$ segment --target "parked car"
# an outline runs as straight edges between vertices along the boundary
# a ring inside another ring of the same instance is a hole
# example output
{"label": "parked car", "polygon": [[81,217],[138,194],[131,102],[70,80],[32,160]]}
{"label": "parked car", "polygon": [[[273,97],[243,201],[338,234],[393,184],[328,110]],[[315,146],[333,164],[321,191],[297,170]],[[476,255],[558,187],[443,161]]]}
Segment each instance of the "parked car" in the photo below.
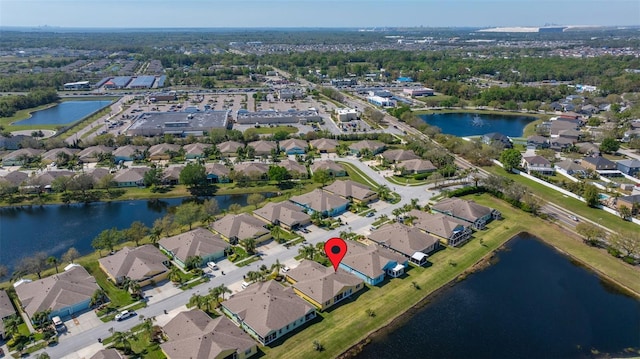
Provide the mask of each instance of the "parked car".
{"label": "parked car", "polygon": [[370,217],[368,218],[375,216],[375,213],[374,212],[370,212],[366,214],[366,217]]}
{"label": "parked car", "polygon": [[251,283],[244,281],[243,280],[241,287],[242,289],[246,289]]}
{"label": "parked car", "polygon": [[124,310],[116,315],[115,318],[116,321],[121,321],[127,319],[136,315],[135,311]]}
{"label": "parked car", "polygon": [[286,273],[291,269],[287,266],[283,266],[281,269],[281,271],[284,273]]}
{"label": "parked car", "polygon": [[578,222],[579,220],[576,216],[572,215],[569,217],[574,221]]}
{"label": "parked car", "polygon": [[215,262],[211,261],[209,262],[207,262],[207,266],[212,270],[217,270],[218,268],[217,264]]}

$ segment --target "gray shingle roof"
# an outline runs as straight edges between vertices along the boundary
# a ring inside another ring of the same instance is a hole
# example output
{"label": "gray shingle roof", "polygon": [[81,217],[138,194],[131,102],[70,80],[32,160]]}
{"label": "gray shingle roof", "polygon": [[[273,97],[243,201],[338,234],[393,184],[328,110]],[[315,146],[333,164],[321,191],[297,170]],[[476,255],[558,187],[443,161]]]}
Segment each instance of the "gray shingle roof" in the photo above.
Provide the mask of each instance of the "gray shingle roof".
{"label": "gray shingle roof", "polygon": [[332,267],[326,267],[314,261],[307,260],[303,260],[298,267],[290,270],[286,275],[296,282],[292,286],[297,289],[315,301],[321,304],[325,303],[344,290],[345,287],[354,287],[360,284],[364,284],[363,280],[341,269],[336,272]]}
{"label": "gray shingle roof", "polygon": [[264,163],[250,162],[239,163],[234,165],[234,171],[243,173],[246,175],[253,173],[266,174],[270,166]]}
{"label": "gray shingle roof", "polygon": [[463,200],[458,198],[448,198],[439,202],[431,207],[439,212],[451,213],[453,216],[464,219],[470,222],[474,222],[479,218],[483,217],[491,213],[492,209],[488,207],[478,204],[472,201]]}
{"label": "gray shingle roof", "polygon": [[124,359],[125,357],[119,353],[116,349],[110,348],[112,349],[104,349],[93,355],[90,359]]}
{"label": "gray shingle roof", "polygon": [[216,145],[218,149],[221,153],[236,153],[238,148],[240,148],[244,147],[244,144],[234,141],[225,141],[227,142],[223,142]]}
{"label": "gray shingle roof", "polygon": [[433,214],[413,209],[408,214],[408,216],[417,218],[413,222],[414,226],[429,233],[432,233],[443,238],[450,238],[457,227],[461,226],[465,228],[470,227],[470,224],[462,220],[458,219],[442,214]]}
{"label": "gray shingle roof", "polygon": [[335,150],[339,144],[338,141],[332,139],[320,138],[322,139],[318,139],[310,141],[310,145],[314,148],[315,148],[321,151],[328,151]]}
{"label": "gray shingle roof", "polygon": [[377,193],[367,186],[351,180],[336,180],[331,184],[323,188],[324,190],[343,197],[351,197],[360,200],[373,196]]}
{"label": "gray shingle roof", "polygon": [[272,202],[268,203],[263,207],[254,211],[254,214],[272,223],[280,222],[287,226],[291,227],[297,224],[310,222],[310,216],[303,212],[302,208],[290,202]]}
{"label": "gray shingle roof", "polygon": [[343,206],[349,203],[349,201],[336,195],[327,192],[320,189],[316,189],[308,193],[297,196],[291,197],[289,201],[310,207],[313,211],[322,212],[328,211]]}
{"label": "gray shingle roof", "polygon": [[9,316],[15,314],[16,312],[6,291],[2,290],[0,290],[0,321],[4,318]]}
{"label": "gray shingle roof", "polygon": [[119,251],[112,255],[99,259],[100,263],[116,280],[123,277],[128,277],[134,280],[139,281],[151,277],[168,270],[164,263],[168,261],[168,258],[154,246],[150,244],[146,244],[135,248],[125,247]]}
{"label": "gray shingle roof", "polygon": [[365,245],[352,241],[347,241],[347,253],[341,263],[365,275],[370,278],[376,278],[385,273],[383,269],[391,260],[399,263],[403,263],[407,260],[401,255],[393,252],[376,244],[369,245]]}
{"label": "gray shingle roof", "polygon": [[382,153],[382,156],[386,159],[393,162],[398,162],[415,159],[419,159],[421,157],[417,156],[412,150],[394,149],[396,150],[388,150]]}
{"label": "gray shingle roof", "polygon": [[399,163],[395,168],[403,167],[405,170],[410,171],[420,172],[425,171],[433,171],[438,170],[431,161],[427,160],[419,159],[413,159],[409,160],[406,160]]}
{"label": "gray shingle roof", "polygon": [[322,161],[317,161],[313,162],[310,166],[311,171],[314,172],[320,169],[323,170],[327,170],[337,172],[343,172],[345,171],[343,167],[339,164],[331,160],[320,160]]}
{"label": "gray shingle roof", "polygon": [[437,238],[425,233],[414,227],[410,227],[400,223],[390,223],[382,226],[371,233],[368,237],[371,241],[388,247],[409,257],[418,252],[428,253],[433,245],[439,242]]}
{"label": "gray shingle roof", "polygon": [[251,215],[244,213],[236,215],[229,214],[211,224],[211,226],[214,230],[227,238],[237,238],[239,241],[247,238],[252,238],[261,236],[270,232],[265,227],[265,222]]}
{"label": "gray shingle roof", "polygon": [[248,143],[248,147],[249,146],[255,149],[255,155],[269,154],[272,152],[271,151],[277,148],[277,144],[273,141],[269,141],[259,140],[260,141],[256,141]]}
{"label": "gray shingle roof", "polygon": [[158,243],[168,250],[169,250],[179,259],[184,263],[190,256],[196,256],[205,257],[215,253],[219,253],[229,247],[229,244],[217,235],[204,228],[197,228],[192,230],[175,236],[163,238]]}

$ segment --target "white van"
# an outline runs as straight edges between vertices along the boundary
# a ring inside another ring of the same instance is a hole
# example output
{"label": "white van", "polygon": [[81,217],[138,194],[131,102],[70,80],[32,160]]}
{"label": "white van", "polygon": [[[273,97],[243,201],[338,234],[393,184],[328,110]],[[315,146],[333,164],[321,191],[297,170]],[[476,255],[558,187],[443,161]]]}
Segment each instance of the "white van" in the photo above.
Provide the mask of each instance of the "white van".
{"label": "white van", "polygon": [[217,270],[218,268],[217,264],[215,262],[211,261],[209,262],[207,262],[207,266],[212,270]]}
{"label": "white van", "polygon": [[244,281],[243,280],[241,287],[243,288],[241,289],[246,289],[251,283]]}

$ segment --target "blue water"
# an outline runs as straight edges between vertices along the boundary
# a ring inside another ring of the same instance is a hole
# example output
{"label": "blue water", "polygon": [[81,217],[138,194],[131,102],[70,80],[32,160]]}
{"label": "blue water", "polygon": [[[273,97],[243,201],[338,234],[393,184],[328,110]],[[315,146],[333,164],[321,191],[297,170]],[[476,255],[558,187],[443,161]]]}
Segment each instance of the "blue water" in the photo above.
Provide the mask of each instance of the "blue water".
{"label": "blue water", "polygon": [[[28,256],[39,251],[44,251],[49,255],[60,256],[71,247],[75,247],[82,255],[90,253],[94,250],[91,245],[92,240],[102,231],[109,228],[115,227],[121,230],[129,227],[133,221],[142,221],[146,226],[151,227],[156,219],[163,217],[170,207],[180,205],[186,199],[166,199],[153,201],[142,200],[84,204],[60,205],[53,205],[13,208],[0,208],[0,263],[12,270],[22,257]],[[247,205],[247,195],[224,195],[215,197],[221,210],[226,209],[233,203],[237,203],[243,206]],[[267,197],[273,194],[265,193]]]}
{"label": "blue water", "polygon": [[110,105],[113,101],[66,101],[50,108],[38,111],[32,113],[30,118],[16,122],[16,124],[24,125],[51,124],[67,124],[75,122],[82,119],[95,112],[105,107]]}
{"label": "blue water", "polygon": [[497,253],[497,263],[436,295],[431,301],[398,327],[373,339],[356,358],[464,358],[592,358],[591,349],[619,358],[627,347],[640,350],[640,301],[624,294],[602,280],[595,274],[579,266],[532,236],[521,235],[508,243],[505,250]]}
{"label": "blue water", "polygon": [[444,134],[451,134],[459,137],[483,135],[488,133],[497,132],[510,137],[521,137],[524,129],[527,124],[535,119],[535,117],[482,114],[477,115],[470,113],[440,113],[442,114],[419,115],[428,125],[439,127]]}

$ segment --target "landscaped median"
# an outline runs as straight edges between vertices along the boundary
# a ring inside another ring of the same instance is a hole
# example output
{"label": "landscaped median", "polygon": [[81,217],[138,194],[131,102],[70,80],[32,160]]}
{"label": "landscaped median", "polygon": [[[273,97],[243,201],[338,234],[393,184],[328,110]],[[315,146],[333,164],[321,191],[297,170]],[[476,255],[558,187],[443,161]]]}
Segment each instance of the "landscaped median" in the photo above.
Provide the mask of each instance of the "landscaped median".
{"label": "landscaped median", "polygon": [[[319,313],[319,321],[274,347],[267,347],[262,350],[270,357],[305,357],[334,358],[365,339],[373,332],[387,325],[438,289],[474,270],[472,267],[519,233],[528,232],[554,245],[585,263],[595,262],[596,269],[640,296],[640,283],[636,280],[640,272],[608,255],[606,252],[584,245],[580,239],[568,232],[558,236],[561,227],[513,208],[505,202],[494,198],[487,194],[468,196],[480,204],[488,205],[501,211],[505,219],[490,223],[487,229],[476,233],[472,240],[460,248],[448,248],[431,255],[430,260],[433,265],[427,268],[411,268],[403,278],[387,280],[381,287],[372,287],[357,297],[328,312]],[[323,345],[324,351],[319,352],[314,349],[314,340]]]}

